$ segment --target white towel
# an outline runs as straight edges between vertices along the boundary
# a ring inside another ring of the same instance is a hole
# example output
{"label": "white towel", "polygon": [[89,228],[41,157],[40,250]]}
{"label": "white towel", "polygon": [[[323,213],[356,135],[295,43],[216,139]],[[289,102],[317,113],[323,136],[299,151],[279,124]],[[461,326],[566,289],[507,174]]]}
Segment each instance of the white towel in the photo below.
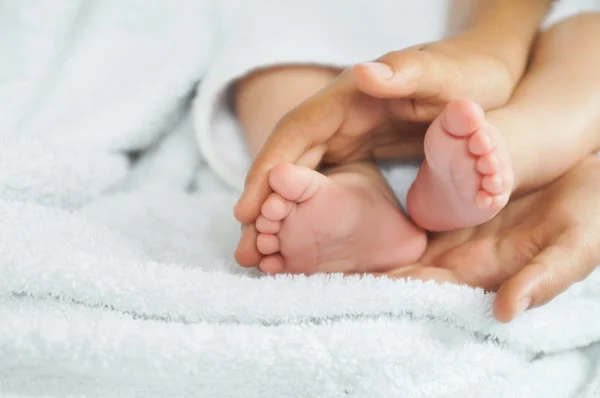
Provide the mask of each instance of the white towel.
{"label": "white towel", "polygon": [[547,306],[529,312],[507,326],[494,322],[489,309],[494,296],[475,289],[379,279],[346,279],[336,276],[270,278],[235,266],[232,254],[240,229],[230,214],[234,196],[210,171],[195,148],[186,102],[195,84],[227,48],[224,44],[237,6],[233,1],[216,5],[193,0],[173,2],[140,0],[65,1],[61,2],[0,0],[0,52],[0,246],[0,397],[40,397],[193,396],[204,397],[366,397],[389,396],[426,397],[546,397],[597,396],[600,379],[598,345],[600,329],[600,276],[598,272]]}

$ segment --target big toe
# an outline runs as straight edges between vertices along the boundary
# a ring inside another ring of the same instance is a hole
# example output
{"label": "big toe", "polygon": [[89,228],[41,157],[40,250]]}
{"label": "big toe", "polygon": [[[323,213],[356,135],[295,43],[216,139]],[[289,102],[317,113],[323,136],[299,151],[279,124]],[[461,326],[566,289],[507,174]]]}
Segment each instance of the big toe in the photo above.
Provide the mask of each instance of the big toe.
{"label": "big toe", "polygon": [[483,109],[473,102],[466,99],[458,99],[450,102],[446,107],[440,117],[441,124],[447,132],[457,137],[463,137],[468,136],[479,129],[485,122]]}
{"label": "big toe", "polygon": [[[277,193],[272,193],[263,204],[261,208],[261,216],[257,221],[257,227],[263,227],[262,218],[263,217],[267,220],[273,222],[278,222],[282,220],[290,213],[292,209],[295,204],[283,198]],[[262,221],[258,224],[259,219]],[[259,231],[263,232],[260,228]]]}
{"label": "big toe", "polygon": [[256,245],[259,252],[265,255],[270,255],[279,252],[280,248],[280,243],[279,239],[276,235],[272,234],[268,234],[260,233],[257,238]]}
{"label": "big toe", "polygon": [[273,168],[269,176],[269,183],[272,189],[278,194],[285,199],[296,202],[302,202],[310,199],[327,180],[325,176],[307,167],[290,164],[279,164]]}

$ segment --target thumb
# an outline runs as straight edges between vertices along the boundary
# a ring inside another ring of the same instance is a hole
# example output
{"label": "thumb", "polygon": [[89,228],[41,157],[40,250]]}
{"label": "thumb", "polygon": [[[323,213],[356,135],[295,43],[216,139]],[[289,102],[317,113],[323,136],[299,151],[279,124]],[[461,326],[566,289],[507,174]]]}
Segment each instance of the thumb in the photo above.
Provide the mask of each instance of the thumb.
{"label": "thumb", "polygon": [[361,91],[376,98],[391,99],[409,98],[414,99],[427,99],[441,95],[443,90],[445,78],[445,70],[441,66],[437,58],[432,53],[415,48],[391,52],[373,62],[368,62],[356,65],[352,69],[352,74],[357,88]]}
{"label": "thumb", "polygon": [[494,315],[500,322],[509,322],[516,316],[527,309],[544,305],[563,292],[573,284],[586,278],[594,269],[598,259],[591,255],[592,251],[585,244],[586,240],[582,237],[578,239],[571,237],[550,245],[541,252],[526,266],[502,285],[498,291],[493,308]]}
{"label": "thumb", "polygon": [[313,168],[317,167],[325,152],[325,143],[333,136],[343,123],[347,104],[354,89],[351,84],[351,79],[344,79],[340,77],[329,86],[303,103],[284,117],[277,125],[253,163],[247,176],[243,193],[234,209],[234,215],[241,223],[251,223],[256,219],[260,212],[261,205],[271,192],[268,182],[268,177],[271,169],[280,163],[287,163],[300,164]]}

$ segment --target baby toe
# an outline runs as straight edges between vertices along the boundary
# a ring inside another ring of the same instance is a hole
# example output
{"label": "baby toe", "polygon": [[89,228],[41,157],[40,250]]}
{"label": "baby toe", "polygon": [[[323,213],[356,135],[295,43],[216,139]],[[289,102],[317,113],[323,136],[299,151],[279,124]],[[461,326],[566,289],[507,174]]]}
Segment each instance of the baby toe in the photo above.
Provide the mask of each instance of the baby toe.
{"label": "baby toe", "polygon": [[482,156],[487,154],[491,152],[495,147],[496,143],[494,139],[494,135],[490,125],[482,128],[476,132],[469,138],[468,145],[468,149],[470,153],[476,156]]}
{"label": "baby toe", "polygon": [[505,207],[509,201],[510,197],[510,192],[506,192],[506,193],[498,195],[493,196],[492,201],[490,207],[494,209],[501,209]]}
{"label": "baby toe", "polygon": [[257,249],[264,255],[270,255],[276,253],[280,250],[280,239],[275,235],[262,233],[258,235],[256,243]]}
{"label": "baby toe", "polygon": [[493,202],[493,195],[492,195],[486,191],[482,190],[481,190],[476,193],[474,200],[475,205],[480,208],[482,209],[486,209],[490,208]]}
{"label": "baby toe", "polygon": [[257,229],[260,233],[267,234],[274,234],[278,233],[281,227],[281,221],[273,221],[268,219],[261,214],[257,219],[255,224]]}
{"label": "baby toe", "polygon": [[510,191],[499,195],[495,195],[483,190],[479,190],[476,194],[474,202],[476,206],[482,209],[501,210],[508,202],[510,195]]}
{"label": "baby toe", "polygon": [[443,112],[440,116],[443,126],[447,132],[456,137],[465,137],[469,136],[481,128],[484,122],[484,112],[478,105],[466,99],[456,99],[449,103]]}
{"label": "baby toe", "polygon": [[279,221],[284,219],[288,215],[292,208],[294,204],[291,202],[287,201],[277,194],[271,194],[265,201],[261,208],[261,212],[263,216],[267,219],[271,221]]}
{"label": "baby toe", "polygon": [[327,183],[328,179],[321,174],[307,167],[300,166],[293,164],[288,164],[282,163],[274,167],[269,176],[269,183],[272,189],[283,198],[295,202],[303,202],[311,198],[318,190],[320,186]]}
{"label": "baby toe", "polygon": [[501,194],[506,190],[505,186],[506,184],[503,178],[500,174],[496,174],[492,175],[488,175],[483,177],[481,185],[484,190],[493,195]]}
{"label": "baby toe", "polygon": [[493,195],[500,195],[510,191],[512,187],[512,173],[506,172],[492,175],[487,175],[482,178],[482,188],[489,193]]}
{"label": "baby toe", "polygon": [[476,170],[480,173],[486,175],[491,175],[500,173],[505,168],[505,164],[501,158],[496,151],[492,151],[492,152],[480,157],[476,163]]}
{"label": "baby toe", "polygon": [[260,270],[268,274],[276,274],[281,273],[284,269],[284,261],[282,256],[278,254],[273,254],[275,255],[270,255],[262,259],[259,265]]}

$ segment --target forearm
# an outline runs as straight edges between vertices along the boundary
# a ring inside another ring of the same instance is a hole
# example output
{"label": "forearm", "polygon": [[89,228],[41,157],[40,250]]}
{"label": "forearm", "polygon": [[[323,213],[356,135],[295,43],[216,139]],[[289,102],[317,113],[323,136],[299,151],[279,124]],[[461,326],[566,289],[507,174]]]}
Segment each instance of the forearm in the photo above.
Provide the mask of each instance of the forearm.
{"label": "forearm", "polygon": [[554,0],[472,0],[468,2],[461,0],[454,0],[454,7],[469,7],[468,11],[462,16],[461,21],[454,21],[456,34],[448,40],[458,42],[462,45],[468,45],[497,57],[506,63],[515,83],[519,80],[527,64],[529,53],[539,27],[541,23],[549,12]]}

